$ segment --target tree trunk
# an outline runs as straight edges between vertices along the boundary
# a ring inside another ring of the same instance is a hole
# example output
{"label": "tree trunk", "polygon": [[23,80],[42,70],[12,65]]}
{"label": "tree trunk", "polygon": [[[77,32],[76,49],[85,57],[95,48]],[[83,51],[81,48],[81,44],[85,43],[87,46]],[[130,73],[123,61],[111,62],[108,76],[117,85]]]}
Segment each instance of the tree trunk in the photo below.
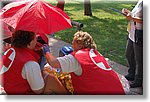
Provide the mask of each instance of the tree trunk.
{"label": "tree trunk", "polygon": [[57,7],[63,10],[64,11],[65,0],[58,0],[58,2],[56,6]]}
{"label": "tree trunk", "polygon": [[84,15],[88,16],[92,16],[92,13],[90,0],[84,0]]}

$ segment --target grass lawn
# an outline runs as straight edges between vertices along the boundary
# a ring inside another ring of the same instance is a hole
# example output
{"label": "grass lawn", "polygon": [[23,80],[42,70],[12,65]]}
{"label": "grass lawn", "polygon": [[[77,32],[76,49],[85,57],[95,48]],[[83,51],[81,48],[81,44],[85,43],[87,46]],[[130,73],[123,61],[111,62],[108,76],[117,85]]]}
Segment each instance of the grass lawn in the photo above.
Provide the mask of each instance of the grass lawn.
{"label": "grass lawn", "polygon": [[[69,15],[72,20],[83,23],[84,25],[85,26],[81,29],[91,34],[97,45],[98,49],[99,53],[100,52],[106,57],[112,60],[121,64],[126,65],[125,52],[126,43],[128,34],[126,30],[127,25],[127,21],[125,17],[122,15],[111,10],[109,9],[111,8],[115,8],[119,10],[120,10],[123,8],[127,8],[131,10],[132,8],[136,3],[136,1],[125,1],[105,2],[107,1],[92,2],[92,11],[93,15],[92,17],[86,16],[84,16],[84,10],[83,3],[81,2],[76,2],[74,1],[76,0],[71,0],[75,2],[72,3],[70,2],[65,4],[65,12]],[[75,26],[73,28],[65,30],[55,33],[55,36],[58,37],[64,41],[71,43],[72,42],[73,34],[77,31]]]}

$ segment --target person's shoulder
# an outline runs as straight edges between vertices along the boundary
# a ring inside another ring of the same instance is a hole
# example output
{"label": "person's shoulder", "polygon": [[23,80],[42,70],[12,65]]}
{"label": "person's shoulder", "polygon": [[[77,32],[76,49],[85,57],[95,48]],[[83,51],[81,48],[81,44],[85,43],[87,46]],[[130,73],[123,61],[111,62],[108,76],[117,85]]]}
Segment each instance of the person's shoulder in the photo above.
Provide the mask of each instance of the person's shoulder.
{"label": "person's shoulder", "polygon": [[30,68],[40,68],[39,64],[35,61],[29,61],[25,63],[24,67],[28,69],[28,68],[32,69]]}
{"label": "person's shoulder", "polygon": [[74,53],[74,57],[77,58],[82,58],[80,57],[85,58],[87,57],[89,53],[89,49],[81,49],[83,50],[79,50]]}
{"label": "person's shoulder", "polygon": [[35,61],[29,61],[24,64],[28,65],[40,65]]}
{"label": "person's shoulder", "polygon": [[24,78],[26,74],[31,75],[31,74],[34,75],[34,73],[39,73],[41,71],[40,68],[39,64],[37,62],[33,61],[29,61],[25,63],[22,70],[22,71]]}

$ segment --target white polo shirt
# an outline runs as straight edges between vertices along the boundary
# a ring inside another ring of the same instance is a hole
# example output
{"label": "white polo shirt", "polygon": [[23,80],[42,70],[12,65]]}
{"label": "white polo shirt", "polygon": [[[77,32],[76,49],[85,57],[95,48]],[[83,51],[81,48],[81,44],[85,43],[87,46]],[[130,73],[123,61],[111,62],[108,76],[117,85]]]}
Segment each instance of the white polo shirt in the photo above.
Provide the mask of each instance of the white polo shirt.
{"label": "white polo shirt", "polygon": [[62,57],[59,57],[57,58],[61,66],[62,72],[64,73],[68,73],[73,72],[77,75],[80,76],[82,73],[82,69],[80,63],[75,59],[73,55],[69,54],[70,55],[66,55]]}
{"label": "white polo shirt", "polygon": [[38,90],[43,88],[45,84],[44,81],[43,77],[42,76],[40,67],[38,63],[34,61],[28,61],[24,66],[22,70],[22,77],[27,80],[32,90]]}
{"label": "white polo shirt", "polygon": [[[143,24],[141,23],[137,23],[136,21],[136,26],[133,21],[132,19],[128,24],[128,29],[127,30],[129,33],[129,37],[134,43],[135,41],[135,29],[142,30],[143,30]],[[143,17],[143,2],[142,4],[143,0],[139,0],[135,7],[134,8],[131,12],[131,16],[134,17],[144,18]]]}

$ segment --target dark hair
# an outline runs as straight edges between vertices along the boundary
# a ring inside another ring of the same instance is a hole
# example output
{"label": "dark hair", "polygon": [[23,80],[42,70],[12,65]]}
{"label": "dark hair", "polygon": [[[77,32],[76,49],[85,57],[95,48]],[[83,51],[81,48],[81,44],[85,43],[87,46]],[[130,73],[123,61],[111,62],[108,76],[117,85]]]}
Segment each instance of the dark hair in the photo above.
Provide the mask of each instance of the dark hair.
{"label": "dark hair", "polygon": [[36,38],[38,40],[36,41],[42,44],[48,44],[41,38],[43,37],[39,36]]}
{"label": "dark hair", "polygon": [[8,38],[2,40],[5,42],[11,44],[11,41],[12,37],[8,37]]}
{"label": "dark hair", "polygon": [[35,35],[35,33],[30,31],[17,30],[11,35],[13,35],[12,38],[12,45],[15,47],[21,47],[19,48],[27,47],[28,44],[30,44],[30,42],[34,39]]}

